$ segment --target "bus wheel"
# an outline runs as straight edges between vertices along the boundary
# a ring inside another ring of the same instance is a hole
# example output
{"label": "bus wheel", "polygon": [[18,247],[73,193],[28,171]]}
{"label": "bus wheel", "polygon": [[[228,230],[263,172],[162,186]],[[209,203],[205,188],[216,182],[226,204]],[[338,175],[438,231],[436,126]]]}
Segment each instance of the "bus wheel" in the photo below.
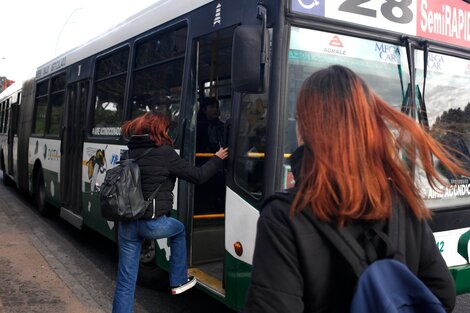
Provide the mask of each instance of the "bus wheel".
{"label": "bus wheel", "polygon": [[146,239],[143,243],[141,253],[140,263],[138,277],[138,284],[147,288],[158,290],[164,290],[169,288],[168,273],[159,267],[156,262],[156,252],[157,244],[155,240]]}
{"label": "bus wheel", "polygon": [[6,173],[5,165],[4,160],[3,154],[1,157],[1,168],[3,175],[3,182],[5,186],[11,186],[12,184],[12,180]]}
{"label": "bus wheel", "polygon": [[46,201],[46,196],[44,180],[43,176],[42,171],[38,171],[40,172],[35,176],[34,185],[34,199],[36,206],[37,209],[42,216],[49,216],[50,212],[50,208],[47,206]]}
{"label": "bus wheel", "polygon": [[4,185],[8,187],[9,186],[13,186],[13,181],[6,173],[4,169],[3,172],[3,181]]}

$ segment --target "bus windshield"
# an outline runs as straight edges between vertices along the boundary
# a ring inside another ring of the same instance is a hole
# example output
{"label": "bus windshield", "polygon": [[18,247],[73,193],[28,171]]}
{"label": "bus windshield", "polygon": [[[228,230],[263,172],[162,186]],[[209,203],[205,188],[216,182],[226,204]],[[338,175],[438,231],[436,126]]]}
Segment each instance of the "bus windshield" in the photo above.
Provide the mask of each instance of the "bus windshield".
{"label": "bus windshield", "polygon": [[405,48],[400,46],[382,42],[296,27],[292,27],[290,34],[290,42],[288,55],[287,104],[288,108],[284,146],[284,187],[291,186],[292,180],[288,158],[297,146],[295,131],[295,108],[296,98],[303,81],[315,71],[336,64],[347,66],[361,76],[372,89],[386,101],[399,111],[404,101],[409,79],[408,63]]}
{"label": "bus windshield", "polygon": [[[416,51],[417,76],[418,82],[422,87],[417,93],[422,97],[423,90],[425,103],[423,109],[427,117],[424,121],[432,136],[447,147],[450,153],[460,160],[466,169],[470,171],[470,165],[466,157],[470,157],[469,147],[470,139],[470,60],[436,53],[429,53],[427,60],[426,80],[424,82],[424,55],[423,51]],[[435,167],[449,185],[438,193],[430,187],[422,171],[418,170],[417,180],[421,189],[422,194],[429,208],[449,207],[470,202],[470,182],[468,177],[455,177],[443,168],[439,162],[435,159]]]}
{"label": "bus windshield", "polygon": [[[347,66],[361,76],[372,89],[388,103],[399,111],[408,100],[409,80],[408,60],[405,47],[382,42],[352,37],[302,28],[292,27],[288,57],[287,102],[288,109],[284,147],[284,187],[289,187],[293,184],[288,158],[297,146],[295,134],[295,101],[302,83],[314,71],[336,64]],[[470,156],[470,101],[469,95],[470,60],[436,53],[428,53],[425,72],[423,69],[425,52],[416,49],[414,57],[416,83],[415,96],[416,107],[410,114],[457,158],[470,170],[470,165],[466,158]],[[443,208],[466,204],[470,201],[470,180],[466,177],[455,177],[444,169],[436,159],[435,166],[448,186],[440,186],[440,190],[434,190],[428,183],[423,171],[418,166],[415,170],[416,183],[429,209]]]}

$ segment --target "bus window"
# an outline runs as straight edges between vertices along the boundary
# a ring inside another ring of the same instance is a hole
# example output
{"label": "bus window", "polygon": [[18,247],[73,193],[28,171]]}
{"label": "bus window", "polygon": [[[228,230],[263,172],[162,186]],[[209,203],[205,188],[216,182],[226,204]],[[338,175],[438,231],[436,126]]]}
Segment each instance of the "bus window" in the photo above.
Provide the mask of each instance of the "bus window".
{"label": "bus window", "polygon": [[166,113],[171,117],[170,136],[175,139],[178,128],[178,122],[180,107],[185,50],[187,37],[187,27],[185,26],[163,33],[159,33],[143,40],[136,44],[135,53],[135,61],[133,72],[132,110],[131,117],[134,118],[142,114],[151,110],[156,110]]}
{"label": "bus window", "polygon": [[49,115],[50,113],[49,122],[47,126],[46,134],[51,135],[59,135],[60,127],[61,123],[64,100],[65,90],[65,73],[60,75],[52,78],[51,83],[50,108]]}
{"label": "bus window", "polygon": [[4,101],[0,103],[0,133],[4,132],[3,131],[3,121],[4,109],[4,105],[5,101]]}
{"label": "bus window", "polygon": [[[234,180],[237,185],[254,199],[257,200],[261,199],[263,195],[263,182],[265,175],[265,166],[267,131],[267,123],[268,99],[269,89],[267,85],[263,94],[243,94],[241,100],[238,121],[238,131],[236,141],[236,148],[230,153],[234,153],[235,164],[234,165]],[[269,46],[267,60],[271,61],[272,39],[272,29],[268,29],[270,48]],[[270,63],[266,63],[266,70],[268,71],[270,67]]]}
{"label": "bus window", "polygon": [[34,117],[34,124],[33,133],[37,135],[44,135],[46,120],[48,94],[48,90],[49,80],[41,82],[37,84],[36,89],[35,110]]}
{"label": "bus window", "polygon": [[4,108],[6,104],[6,101],[3,101],[0,105],[0,133],[3,133],[4,123]]}
{"label": "bus window", "polygon": [[[295,125],[295,110],[296,98],[303,81],[315,71],[336,64],[347,66],[357,73],[375,92],[396,109],[400,110],[405,97],[406,90],[409,83],[408,63],[406,57],[406,52],[404,48],[396,45],[370,40],[301,28],[292,27],[288,59],[288,83],[287,87],[288,91],[286,125],[284,148],[285,163],[284,168],[284,187],[293,186],[292,175],[287,159],[297,147]],[[344,46],[348,47],[348,53],[345,52]],[[309,38],[317,38],[310,41]]]}
{"label": "bus window", "polygon": [[[416,64],[418,68],[417,75],[421,87],[425,83],[424,96],[425,100],[422,104],[417,117],[422,123],[425,128],[429,130],[433,137],[446,146],[451,154],[461,161],[467,170],[470,170],[470,91],[469,68],[470,60],[429,52],[426,81],[423,80],[424,74],[422,69],[423,61],[423,51],[417,51],[418,56]],[[450,173],[436,160],[435,166],[444,180],[451,185],[440,192],[436,191],[430,187],[421,169],[417,169],[417,182],[420,187],[427,206],[431,208],[446,207],[470,203],[470,193],[468,188],[470,181],[469,177],[455,177]],[[418,97],[422,96],[423,87],[418,89]]]}
{"label": "bus window", "polygon": [[9,101],[9,99],[8,99],[2,103],[2,117],[0,131],[1,133],[5,133],[6,131],[6,121],[7,109]]}
{"label": "bus window", "polygon": [[9,99],[8,101],[7,99],[5,110],[5,118],[3,132],[6,133],[8,132],[8,130],[10,123],[11,104],[11,99]]}
{"label": "bus window", "polygon": [[186,48],[187,34],[187,26],[172,29],[172,30],[157,34],[143,40],[136,44],[135,69],[141,68],[145,66],[152,65],[164,61],[168,61],[171,59],[184,57]]}
{"label": "bus window", "polygon": [[0,105],[0,133],[4,132],[3,131],[3,110],[4,102],[1,102]]}
{"label": "bus window", "polygon": [[234,173],[236,183],[256,199],[262,198],[262,191],[264,172],[264,164],[266,144],[266,132],[267,122],[266,118],[267,108],[267,90],[266,93],[259,95],[245,94],[242,100],[240,112],[240,130],[237,135],[237,143],[235,160],[236,160]]}
{"label": "bus window", "polygon": [[127,75],[127,67],[129,55],[129,48],[123,48],[97,60],[96,65],[96,71],[95,94],[92,130],[92,135],[103,136],[116,136],[120,135],[120,128],[122,121],[122,115],[124,103],[125,86]]}
{"label": "bus window", "polygon": [[18,94],[17,100],[14,104],[13,116],[12,120],[12,124],[11,128],[12,128],[14,134],[17,134],[18,130],[18,117],[19,105],[21,102],[22,93],[20,91]]}

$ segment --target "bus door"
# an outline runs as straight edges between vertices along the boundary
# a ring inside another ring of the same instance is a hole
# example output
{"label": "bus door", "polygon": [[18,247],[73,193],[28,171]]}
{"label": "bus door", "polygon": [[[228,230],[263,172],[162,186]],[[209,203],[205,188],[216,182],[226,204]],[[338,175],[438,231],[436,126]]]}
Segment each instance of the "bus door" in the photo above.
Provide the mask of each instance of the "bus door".
{"label": "bus door", "polygon": [[[8,174],[14,176],[13,156],[14,146],[15,145],[14,141],[14,137],[16,133],[17,129],[16,130],[17,120],[18,103],[13,100],[16,100],[12,98],[12,103],[9,109],[9,117],[7,134],[8,136],[7,141],[8,145],[7,162],[8,171],[7,169]],[[17,93],[16,96],[18,96]]]}
{"label": "bus door", "polygon": [[[195,166],[201,166],[223,146],[227,145],[226,138],[224,133],[230,120],[231,114],[231,57],[233,28],[229,28],[206,35],[197,40],[197,97],[196,106],[194,111],[196,115],[195,122],[196,133],[195,150]],[[194,187],[193,225],[191,243],[190,263],[192,267],[208,273],[220,283],[219,287],[222,294],[223,261],[224,257],[225,211],[225,169],[221,169],[218,173],[205,183]],[[204,278],[197,275],[200,280]]]}
{"label": "bus door", "polygon": [[61,169],[60,173],[61,203],[62,207],[67,211],[77,215],[81,215],[82,204],[81,200],[82,166],[82,157],[83,139],[84,133],[83,129],[86,103],[89,85],[85,80],[68,85],[67,92],[67,98],[61,133]]}

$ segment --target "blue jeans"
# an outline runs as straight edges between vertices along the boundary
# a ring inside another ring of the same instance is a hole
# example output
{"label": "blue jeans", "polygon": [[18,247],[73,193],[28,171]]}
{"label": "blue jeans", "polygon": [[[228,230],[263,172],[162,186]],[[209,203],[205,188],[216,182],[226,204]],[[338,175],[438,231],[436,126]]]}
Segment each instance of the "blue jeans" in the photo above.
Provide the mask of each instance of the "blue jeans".
{"label": "blue jeans", "polygon": [[150,239],[171,238],[170,249],[171,249],[170,260],[170,264],[169,280],[171,286],[177,286],[186,282],[188,277],[187,273],[185,232],[184,225],[176,219],[164,215],[154,220],[141,220],[119,223],[118,228],[119,259],[115,293],[113,303],[113,313],[129,313],[133,312],[134,300],[134,295],[136,284],[142,243],[144,239]]}

